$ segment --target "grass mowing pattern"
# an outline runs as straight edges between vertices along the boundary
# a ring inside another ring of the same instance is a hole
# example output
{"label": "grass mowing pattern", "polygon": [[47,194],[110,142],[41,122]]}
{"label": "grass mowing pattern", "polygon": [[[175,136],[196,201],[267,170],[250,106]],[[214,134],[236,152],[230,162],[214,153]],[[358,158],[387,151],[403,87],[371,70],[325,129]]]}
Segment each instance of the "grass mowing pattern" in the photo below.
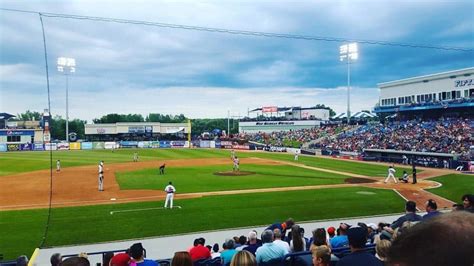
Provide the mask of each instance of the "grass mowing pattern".
{"label": "grass mowing pattern", "polygon": [[461,197],[465,194],[472,194],[474,191],[474,175],[450,174],[433,178],[430,180],[436,181],[442,184],[443,186],[438,188],[430,189],[429,191],[440,196],[448,199],[452,201],[460,203],[462,202]]}
{"label": "grass mowing pattern", "polygon": [[227,171],[231,170],[231,165],[183,167],[172,167],[166,168],[166,175],[158,175],[158,169],[146,169],[129,172],[122,172],[116,173],[117,181],[120,185],[120,189],[150,189],[163,190],[170,180],[180,193],[232,190],[245,189],[279,187],[336,184],[344,183],[346,176],[307,169],[294,166],[280,165],[259,165],[245,164],[240,166],[242,171],[249,171],[256,172],[256,175],[242,176],[218,176],[213,174],[214,172]]}
{"label": "grass mowing pattern", "polygon": [[[80,244],[174,234],[180,234],[205,230],[214,230],[246,226],[269,224],[291,217],[297,221],[301,221],[392,213],[402,211],[405,202],[393,191],[364,188],[335,188],[333,189],[260,193],[204,197],[195,199],[175,200],[175,204],[183,207],[182,209],[146,211],[131,213],[117,213],[110,216],[110,211],[144,208],[163,207],[163,201],[61,208],[56,208],[52,210],[50,233],[46,244],[50,246]],[[21,254],[31,254],[33,250],[40,242],[47,211],[43,210],[8,211],[0,212],[0,235],[2,239],[0,248],[6,259],[12,259]],[[360,191],[369,191],[376,194],[369,195],[356,193]],[[315,228],[305,228],[309,232]],[[252,214],[244,216],[238,214]]]}

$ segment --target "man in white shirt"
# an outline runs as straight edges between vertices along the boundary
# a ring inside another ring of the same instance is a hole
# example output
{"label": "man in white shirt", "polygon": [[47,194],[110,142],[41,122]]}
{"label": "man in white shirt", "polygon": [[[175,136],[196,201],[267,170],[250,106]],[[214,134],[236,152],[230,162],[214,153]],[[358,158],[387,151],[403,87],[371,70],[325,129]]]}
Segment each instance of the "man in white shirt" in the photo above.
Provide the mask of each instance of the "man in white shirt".
{"label": "man in white shirt", "polygon": [[103,191],[104,190],[103,188],[104,176],[103,174],[104,170],[104,166],[103,161],[101,161],[98,166],[98,184],[99,182],[98,189],[99,191]]}
{"label": "man in white shirt", "polygon": [[277,228],[273,230],[274,236],[274,240],[273,242],[274,244],[282,247],[289,252],[291,252],[290,246],[289,246],[288,242],[284,241],[281,240],[282,234],[280,229]]}
{"label": "man in white shirt", "polygon": [[168,185],[165,187],[165,191],[167,194],[165,202],[164,208],[167,208],[169,202],[170,209],[174,208],[173,207],[173,202],[174,194],[176,191],[175,187],[173,186],[171,180]]}
{"label": "man in white shirt", "polygon": [[389,166],[388,171],[388,175],[387,177],[384,181],[384,183],[387,183],[390,179],[391,178],[393,179],[396,184],[397,182],[397,181],[394,175],[396,171],[393,166]]}

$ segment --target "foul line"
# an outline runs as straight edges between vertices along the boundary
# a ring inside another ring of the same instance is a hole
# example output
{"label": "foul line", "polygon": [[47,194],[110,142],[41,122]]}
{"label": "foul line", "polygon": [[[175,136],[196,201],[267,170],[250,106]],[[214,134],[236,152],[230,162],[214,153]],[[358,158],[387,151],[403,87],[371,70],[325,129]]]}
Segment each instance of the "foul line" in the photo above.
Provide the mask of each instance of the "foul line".
{"label": "foul line", "polygon": [[[116,213],[130,212],[141,211],[153,210],[157,210],[166,209],[163,207],[156,207],[154,208],[150,208],[134,209],[122,210],[114,211],[110,211],[110,215],[112,215]],[[174,208],[182,209],[181,208],[183,207],[179,206],[175,206]]]}

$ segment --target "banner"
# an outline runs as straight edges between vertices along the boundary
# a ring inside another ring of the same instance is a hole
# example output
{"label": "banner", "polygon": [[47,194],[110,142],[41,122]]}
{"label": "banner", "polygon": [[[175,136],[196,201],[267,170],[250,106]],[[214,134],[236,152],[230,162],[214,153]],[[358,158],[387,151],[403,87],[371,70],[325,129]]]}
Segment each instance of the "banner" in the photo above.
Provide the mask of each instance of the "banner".
{"label": "banner", "polygon": [[33,150],[38,151],[44,151],[45,149],[43,144],[41,143],[35,143],[33,147]]}
{"label": "banner", "polygon": [[0,131],[0,135],[3,136],[24,136],[28,135],[30,136],[34,136],[34,130],[3,130],[5,131]]}
{"label": "banner", "polygon": [[142,141],[138,142],[138,148],[152,148],[152,143],[149,141]]}
{"label": "banner", "polygon": [[184,141],[171,141],[171,147],[176,148],[182,148],[186,146],[186,142]]}
{"label": "banner", "polygon": [[84,150],[89,150],[93,148],[92,142],[82,142],[81,145],[81,149]]}
{"label": "banner", "polygon": [[45,146],[45,150],[57,150],[57,144],[55,143],[46,143]]}
{"label": "banner", "polygon": [[104,148],[107,149],[113,149],[117,148],[116,142],[105,142],[104,144]]}
{"label": "banner", "polygon": [[245,150],[249,150],[249,146],[247,145],[232,145],[232,148],[235,149]]}
{"label": "banner", "polygon": [[25,144],[20,144],[20,150],[24,151],[28,151],[32,150],[33,146],[33,144],[27,143]]}
{"label": "banner", "polygon": [[170,141],[162,141],[158,142],[160,143],[160,148],[171,148],[171,146]]}
{"label": "banner", "polygon": [[210,141],[210,148],[216,148],[215,143],[215,141]]}
{"label": "banner", "polygon": [[20,149],[20,144],[7,144],[7,150],[10,151],[19,151]]}
{"label": "banner", "polygon": [[121,147],[124,148],[134,148],[138,147],[138,142],[136,141],[121,141],[120,144]]}
{"label": "banner", "polygon": [[159,148],[160,146],[160,142],[158,141],[152,141],[151,144],[151,148]]}
{"label": "banner", "polygon": [[69,149],[72,150],[80,150],[81,148],[81,143],[77,142],[74,142],[69,144]]}
{"label": "banner", "polygon": [[266,107],[262,107],[262,111],[263,113],[267,113],[271,112],[272,113],[276,113],[278,110],[277,106],[270,106]]}
{"label": "banner", "polygon": [[301,154],[301,149],[293,148],[286,148],[286,152],[289,153],[294,154],[296,153]]}
{"label": "banner", "polygon": [[221,148],[228,149],[232,149],[232,142],[230,141],[221,141]]}
{"label": "banner", "polygon": [[206,140],[201,140],[199,145],[200,145],[201,148],[210,148],[210,141]]}
{"label": "banner", "polygon": [[219,148],[217,149],[221,148],[221,141],[220,140],[216,140],[215,143],[215,148]]}
{"label": "banner", "polygon": [[92,142],[92,149],[104,149],[105,147],[105,143],[103,142]]}
{"label": "banner", "polygon": [[58,143],[57,146],[57,150],[69,150],[69,143]]}
{"label": "banner", "polygon": [[0,145],[0,152],[6,152],[8,150],[7,146],[8,145],[3,143],[1,144]]}

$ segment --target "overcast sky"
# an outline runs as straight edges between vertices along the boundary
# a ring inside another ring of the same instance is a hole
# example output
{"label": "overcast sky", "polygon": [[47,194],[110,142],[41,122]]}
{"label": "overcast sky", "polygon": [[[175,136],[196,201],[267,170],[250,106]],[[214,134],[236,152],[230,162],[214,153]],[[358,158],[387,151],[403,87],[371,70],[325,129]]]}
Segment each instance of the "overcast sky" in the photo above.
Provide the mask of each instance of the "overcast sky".
{"label": "overcast sky", "polygon": [[[77,70],[69,79],[69,108],[70,118],[92,119],[110,113],[147,113],[182,114],[192,118],[226,117],[228,110],[234,115],[247,115],[247,110],[264,106],[310,106],[324,103],[339,113],[346,110],[347,65],[339,61],[339,46],[343,43],[257,37],[147,26],[44,17],[48,54],[52,114],[65,116],[65,77],[56,71],[56,59],[60,56],[76,58]],[[0,1],[0,7],[46,12],[117,18],[186,25],[240,30],[385,41],[474,48],[474,1],[287,1],[141,1],[31,1]],[[41,26],[38,15],[0,11],[0,44],[1,112],[16,114],[28,110],[42,111],[47,106],[47,91]],[[465,52],[359,44],[360,59],[351,66],[352,112],[373,108],[378,99],[377,83],[474,66],[474,52]]]}

